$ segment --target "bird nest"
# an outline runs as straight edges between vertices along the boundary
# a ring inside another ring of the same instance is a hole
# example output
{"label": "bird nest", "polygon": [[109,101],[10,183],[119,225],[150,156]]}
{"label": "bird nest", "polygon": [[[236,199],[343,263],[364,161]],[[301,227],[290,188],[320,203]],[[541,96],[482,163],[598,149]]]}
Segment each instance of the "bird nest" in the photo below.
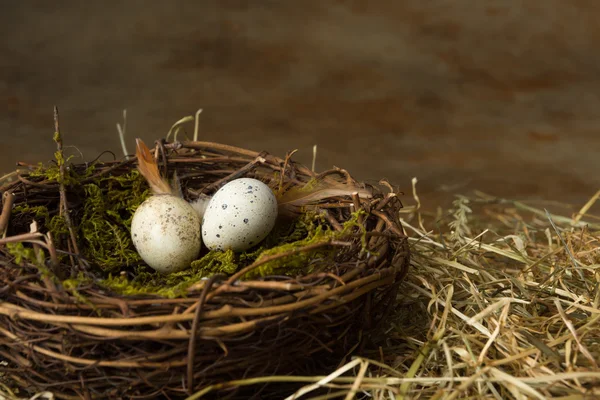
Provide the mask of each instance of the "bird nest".
{"label": "bird nest", "polygon": [[[213,194],[224,183],[243,176],[261,180],[280,195],[320,184],[320,193],[289,204],[291,212],[262,244],[242,253],[203,250],[191,268],[167,276],[153,271],[142,262],[130,240],[130,221],[137,206],[151,194],[147,183],[137,170],[137,158],[74,164],[63,156],[61,137],[57,134],[56,160],[47,165],[21,165],[12,182],[2,185],[3,209],[0,219],[0,264],[2,284],[0,288],[0,380],[24,393],[50,391],[60,399],[131,398],[183,398],[218,382],[273,374],[318,373],[338,364],[364,344],[369,331],[376,328],[392,306],[401,281],[407,273],[409,257],[408,242],[398,218],[401,203],[391,185],[382,181],[377,186],[356,182],[347,171],[336,168],[318,174],[292,160],[290,154],[283,158],[217,143],[156,141],[153,154],[164,177],[177,177],[186,201]],[[270,387],[251,394],[233,388],[217,393],[218,397],[266,398],[280,389]],[[367,189],[371,196],[345,195],[325,190],[329,184]]]}

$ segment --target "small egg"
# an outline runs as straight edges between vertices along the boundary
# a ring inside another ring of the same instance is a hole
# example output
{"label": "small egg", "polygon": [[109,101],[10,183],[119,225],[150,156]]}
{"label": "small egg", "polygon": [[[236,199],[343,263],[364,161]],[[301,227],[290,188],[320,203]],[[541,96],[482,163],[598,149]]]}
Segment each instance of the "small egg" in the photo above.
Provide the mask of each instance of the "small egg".
{"label": "small egg", "polygon": [[191,205],[183,199],[172,195],[162,194],[164,195],[154,195],[143,202],[134,213],[131,226],[131,234],[133,243],[140,256],[150,267],[159,272],[164,273],[176,272],[190,266],[190,263],[198,257],[201,248],[200,217]]}
{"label": "small egg", "polygon": [[259,243],[268,235],[275,225],[278,211],[277,199],[271,189],[261,181],[250,178],[238,178],[226,184],[216,192],[210,200],[205,210],[202,225],[202,240],[209,250],[224,250],[243,251]]}

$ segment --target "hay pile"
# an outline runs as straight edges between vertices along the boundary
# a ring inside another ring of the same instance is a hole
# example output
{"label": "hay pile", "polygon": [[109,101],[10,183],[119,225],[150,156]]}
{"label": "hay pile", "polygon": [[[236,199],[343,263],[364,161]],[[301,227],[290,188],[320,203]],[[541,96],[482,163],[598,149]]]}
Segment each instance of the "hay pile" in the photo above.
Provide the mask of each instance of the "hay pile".
{"label": "hay pile", "polygon": [[[495,198],[478,192],[470,197],[458,196],[451,210],[423,214],[415,191],[415,203],[401,211],[400,217],[409,234],[412,258],[410,274],[401,287],[396,310],[388,317],[387,328],[380,336],[372,338],[370,349],[326,376],[274,376],[228,383],[222,386],[257,385],[266,382],[296,382],[299,388],[289,399],[498,399],[545,399],[578,400],[600,398],[600,243],[600,219],[587,213],[600,194],[596,194],[579,212],[570,212],[568,207],[550,203],[536,207],[521,202]],[[189,399],[203,399],[213,388],[208,388]],[[544,208],[551,206],[558,211],[551,213]]]}

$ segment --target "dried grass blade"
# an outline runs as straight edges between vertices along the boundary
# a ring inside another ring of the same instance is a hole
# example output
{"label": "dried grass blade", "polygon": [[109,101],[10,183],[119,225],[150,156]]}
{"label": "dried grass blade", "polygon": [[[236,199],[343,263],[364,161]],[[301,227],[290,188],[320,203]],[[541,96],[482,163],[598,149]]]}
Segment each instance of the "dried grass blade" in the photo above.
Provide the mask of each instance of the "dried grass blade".
{"label": "dried grass blade", "polygon": [[335,371],[313,384],[301,388],[293,394],[287,397],[285,400],[294,400],[299,398],[304,395],[313,391],[332,381],[346,372],[350,370],[361,363],[363,361],[358,358],[349,362]]}
{"label": "dried grass blade", "polygon": [[369,363],[367,360],[361,360],[361,366],[354,382],[350,390],[347,394],[345,398],[345,400],[350,400],[354,398],[360,387],[366,373]]}
{"label": "dried grass blade", "polygon": [[503,298],[498,301],[488,306],[483,310],[472,317],[467,321],[468,324],[472,324],[479,321],[497,310],[504,307],[512,302],[518,302],[524,304],[528,304],[529,302],[521,300],[514,299],[508,298]]}
{"label": "dried grass blade", "polygon": [[551,225],[555,231],[563,245],[572,263],[573,267],[578,273],[579,274],[581,279],[585,279],[581,270],[578,269],[579,264],[572,252],[570,248],[565,241],[557,227],[553,221],[551,216],[549,212],[545,209],[546,214],[549,221]]}
{"label": "dried grass blade", "polygon": [[[431,341],[426,343],[419,351],[417,356],[411,365],[404,378],[412,378],[416,376],[423,362],[433,347],[437,346],[438,342],[444,335],[446,331],[446,327],[449,311],[451,308],[452,300],[454,293],[454,287],[449,285],[447,295],[444,303],[444,311],[439,325]],[[400,400],[407,396],[411,385],[410,382],[405,382],[400,387],[399,393],[397,397]],[[436,297],[436,301],[440,301],[442,300]]]}
{"label": "dried grass blade", "polygon": [[494,367],[490,370],[491,375],[496,377],[500,383],[508,383],[519,389],[528,395],[536,398],[540,400],[546,400],[546,397],[525,383],[521,380],[498,369]]}
{"label": "dried grass blade", "polygon": [[600,190],[593,195],[579,211],[575,216],[572,221],[572,225],[577,225],[581,219],[589,210],[595,203],[600,197]]}
{"label": "dried grass blade", "polygon": [[443,265],[444,265],[472,274],[479,275],[479,271],[475,269],[471,268],[468,267],[456,261],[448,260],[438,257],[433,257],[432,260]]}
{"label": "dried grass blade", "polygon": [[476,242],[481,249],[492,252],[510,259],[521,262],[525,264],[531,264],[533,261],[525,257],[521,254],[510,251],[505,250],[489,244]]}
{"label": "dried grass blade", "polygon": [[500,333],[500,331],[508,315],[508,311],[510,308],[510,302],[505,302],[503,310],[499,319],[497,323],[497,326],[492,333],[492,334],[486,343],[479,355],[478,360],[479,365],[483,363],[488,352],[490,348]]}
{"label": "dried grass blade", "polygon": [[573,338],[578,345],[579,349],[584,355],[592,364],[595,368],[599,368],[596,360],[582,343],[571,321],[568,319],[564,310],[558,299],[554,299],[554,303],[563,321],[571,333]]}
{"label": "dried grass blade", "polygon": [[[476,321],[468,325],[472,326],[487,337],[492,336],[489,330],[479,322]],[[451,307],[450,311],[461,319],[466,323],[470,318],[455,308]],[[407,285],[410,285],[414,289],[425,295],[430,298],[434,298],[432,294],[426,291],[410,282],[407,282]],[[441,305],[445,306],[444,302],[437,298],[436,302]]]}

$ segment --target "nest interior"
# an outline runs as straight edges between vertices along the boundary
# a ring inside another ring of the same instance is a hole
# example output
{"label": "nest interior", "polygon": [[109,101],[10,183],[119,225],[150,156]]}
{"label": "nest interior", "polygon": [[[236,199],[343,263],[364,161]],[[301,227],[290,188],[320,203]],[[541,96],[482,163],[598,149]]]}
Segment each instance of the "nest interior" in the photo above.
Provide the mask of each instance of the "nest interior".
{"label": "nest interior", "polygon": [[[3,283],[0,292],[0,350],[2,379],[26,392],[52,391],[58,398],[179,398],[189,396],[215,383],[256,376],[324,372],[368,343],[368,332],[377,328],[390,310],[409,263],[408,241],[397,216],[402,204],[390,184],[366,185],[373,195],[369,198],[331,195],[297,209],[263,245],[241,255],[205,251],[192,269],[166,277],[153,274],[142,262],[131,243],[128,229],[134,209],[150,194],[143,178],[136,173],[136,159],[72,164],[64,159],[60,137],[55,137],[59,147],[54,165],[43,167],[26,166],[15,175],[16,180],[2,186],[3,210],[0,220],[0,265]],[[220,144],[204,142],[169,142],[157,140],[154,151],[163,176],[176,176],[187,200],[214,193],[222,184],[239,177],[258,178],[280,194],[316,183],[359,185],[346,170],[336,168],[318,174],[292,160],[291,153],[285,158]],[[218,395],[249,398],[250,394],[229,390]],[[252,392],[266,399],[270,388]]]}

